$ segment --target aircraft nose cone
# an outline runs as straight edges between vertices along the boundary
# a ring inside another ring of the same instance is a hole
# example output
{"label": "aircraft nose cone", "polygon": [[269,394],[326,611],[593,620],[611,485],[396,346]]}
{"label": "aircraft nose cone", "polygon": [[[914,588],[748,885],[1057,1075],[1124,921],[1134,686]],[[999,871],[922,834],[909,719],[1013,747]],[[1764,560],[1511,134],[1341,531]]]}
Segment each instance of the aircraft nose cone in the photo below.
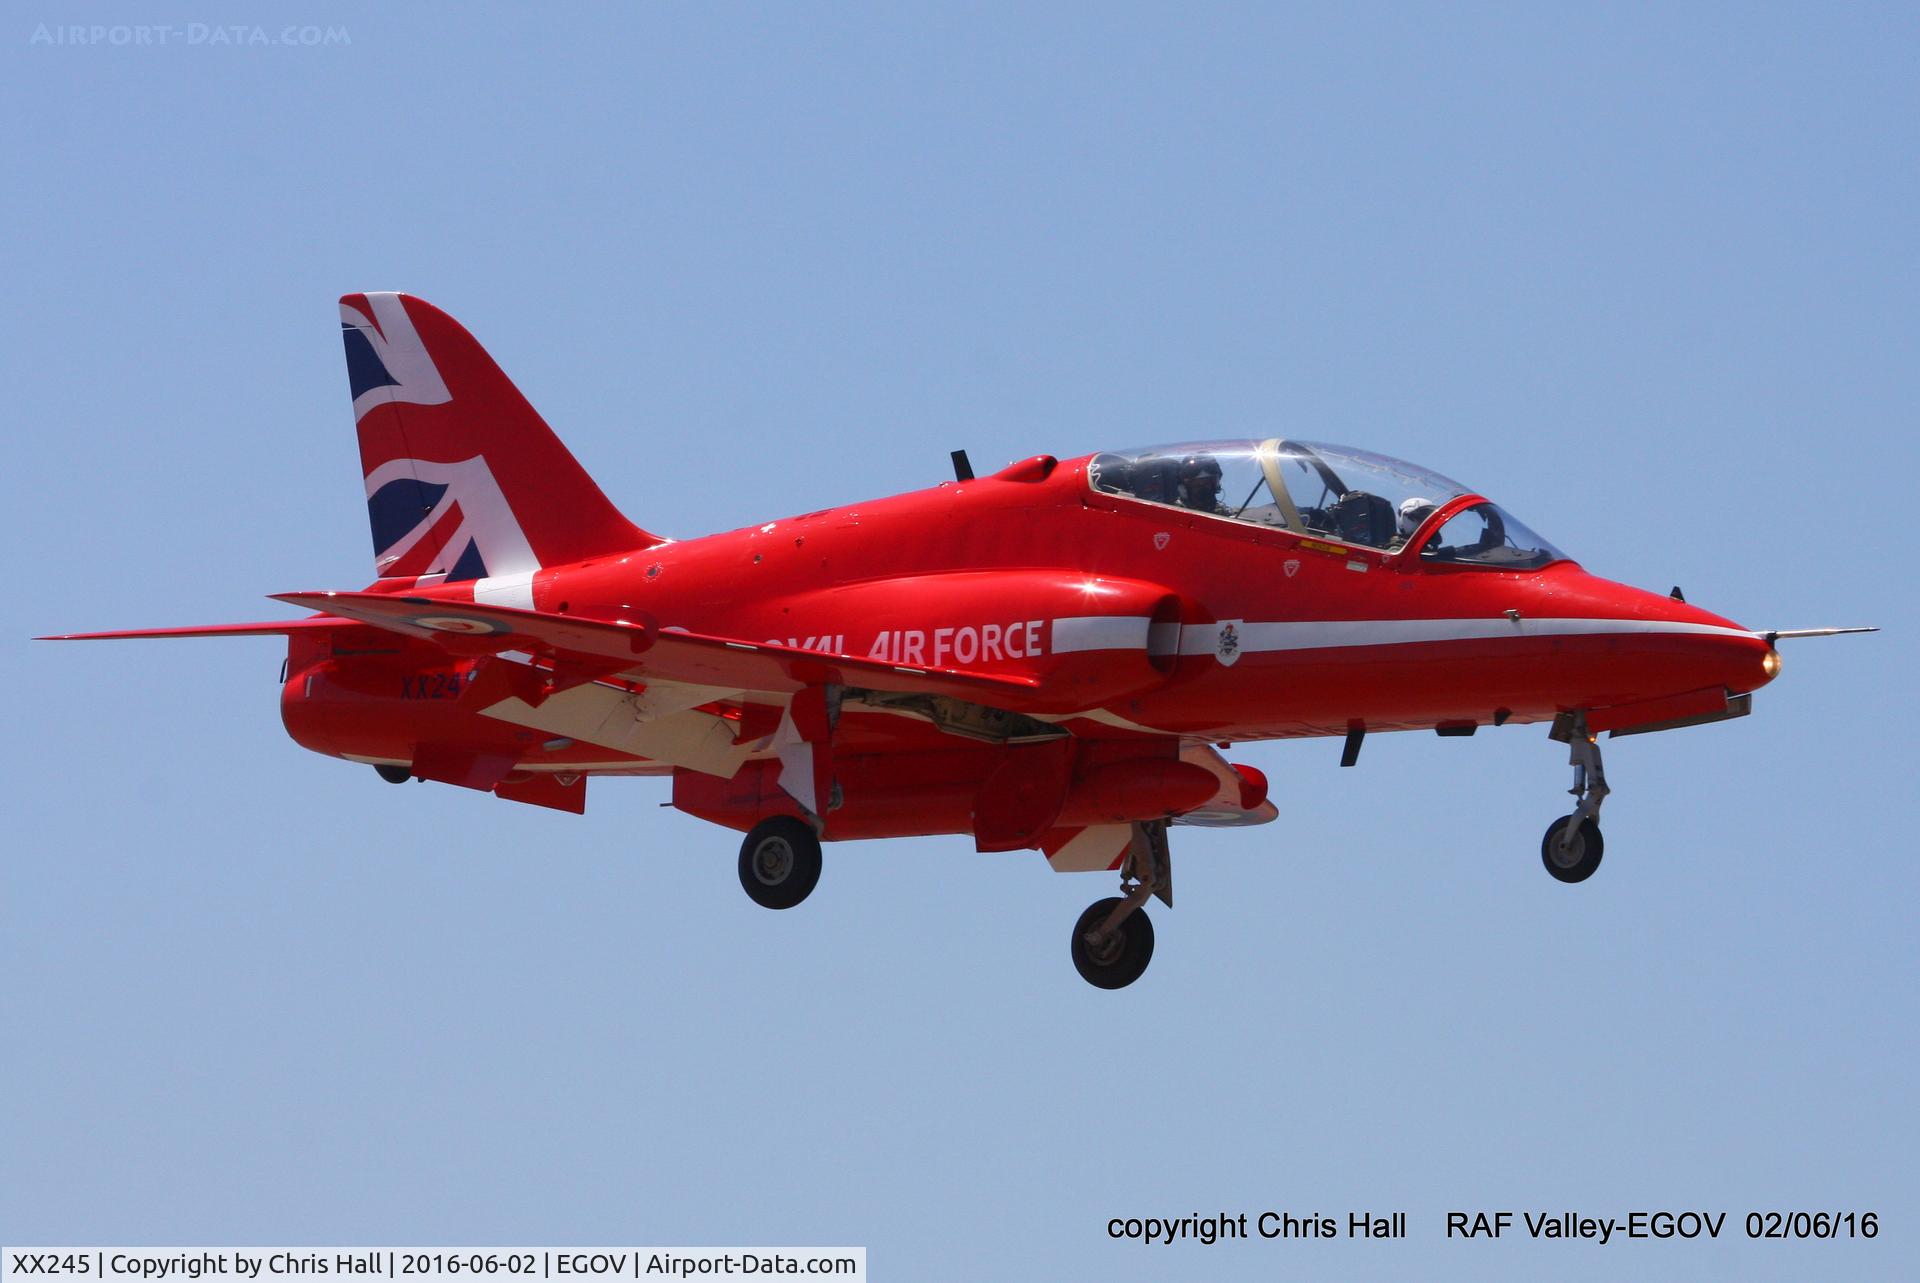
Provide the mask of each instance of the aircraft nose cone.
{"label": "aircraft nose cone", "polygon": [[1725,617],[1665,598],[1656,598],[1668,604],[1668,619],[1676,624],[1715,631],[1699,631],[1686,640],[1716,676],[1716,680],[1733,694],[1748,693],[1768,683],[1779,671],[1778,655],[1766,640]]}
{"label": "aircraft nose cone", "polygon": [[1643,650],[1663,652],[1668,658],[1668,677],[1679,689],[1700,689],[1718,685],[1735,694],[1748,693],[1771,681],[1779,670],[1778,656],[1763,637],[1727,618],[1677,599],[1582,573],[1556,586],[1556,608],[1594,618],[1612,618],[1645,626]]}

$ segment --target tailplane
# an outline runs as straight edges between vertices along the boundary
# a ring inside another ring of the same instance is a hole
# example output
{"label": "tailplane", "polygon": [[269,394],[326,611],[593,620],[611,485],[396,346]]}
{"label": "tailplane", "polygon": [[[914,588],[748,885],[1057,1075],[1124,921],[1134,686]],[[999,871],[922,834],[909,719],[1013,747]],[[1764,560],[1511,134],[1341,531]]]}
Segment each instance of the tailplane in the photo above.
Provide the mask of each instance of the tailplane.
{"label": "tailplane", "polygon": [[539,568],[663,543],[620,513],[478,342],[454,319],[422,299],[389,291],[342,296],[341,319],[378,578],[430,583],[490,579],[529,583]]}

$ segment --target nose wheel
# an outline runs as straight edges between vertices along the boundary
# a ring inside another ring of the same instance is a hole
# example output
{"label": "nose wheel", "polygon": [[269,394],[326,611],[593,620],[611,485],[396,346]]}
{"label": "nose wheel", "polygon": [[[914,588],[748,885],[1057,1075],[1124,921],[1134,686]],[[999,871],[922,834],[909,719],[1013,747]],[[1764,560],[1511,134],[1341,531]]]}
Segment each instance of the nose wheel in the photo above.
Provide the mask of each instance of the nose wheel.
{"label": "nose wheel", "polygon": [[1602,833],[1596,821],[1573,814],[1561,818],[1549,826],[1541,845],[1542,861],[1548,873],[1557,880],[1569,884],[1581,882],[1590,877],[1600,864],[1604,848]]}
{"label": "nose wheel", "polygon": [[1609,792],[1597,736],[1589,732],[1583,712],[1572,717],[1567,738],[1575,781],[1568,792],[1576,798],[1576,810],[1551,824],[1542,840],[1541,853],[1545,870],[1558,881],[1570,884],[1583,882],[1598,869],[1605,848],[1598,820],[1600,809]]}
{"label": "nose wheel", "polygon": [[1171,875],[1166,821],[1135,822],[1133,835],[1122,864],[1121,895],[1096,901],[1081,914],[1072,931],[1071,952],[1076,971],[1092,986],[1112,990],[1126,987],[1142,976],[1154,952],[1154,931],[1150,920],[1142,908],[1146,900],[1156,895],[1171,906]]}

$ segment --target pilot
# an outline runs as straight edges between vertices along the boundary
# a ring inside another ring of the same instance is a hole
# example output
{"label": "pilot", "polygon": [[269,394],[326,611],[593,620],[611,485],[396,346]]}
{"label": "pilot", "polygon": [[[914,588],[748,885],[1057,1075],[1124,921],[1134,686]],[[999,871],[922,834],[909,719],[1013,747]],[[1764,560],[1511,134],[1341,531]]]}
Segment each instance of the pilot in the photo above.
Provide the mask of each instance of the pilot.
{"label": "pilot", "polygon": [[1398,512],[1397,531],[1403,541],[1411,537],[1436,509],[1437,505],[1430,499],[1422,497],[1413,497],[1405,500],[1399,505]]}
{"label": "pilot", "polygon": [[1222,470],[1216,459],[1209,455],[1191,455],[1182,460],[1179,470],[1178,504],[1196,511],[1230,516],[1227,508],[1220,501],[1219,494],[1222,478]]}

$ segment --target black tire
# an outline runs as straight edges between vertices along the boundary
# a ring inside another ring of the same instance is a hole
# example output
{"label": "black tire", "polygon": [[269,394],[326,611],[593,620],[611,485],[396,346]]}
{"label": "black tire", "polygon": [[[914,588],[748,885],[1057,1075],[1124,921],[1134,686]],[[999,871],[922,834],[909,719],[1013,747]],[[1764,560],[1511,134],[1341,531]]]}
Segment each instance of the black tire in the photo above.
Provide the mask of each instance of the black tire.
{"label": "black tire", "polygon": [[412,772],[410,766],[389,764],[375,764],[375,769],[380,778],[391,784],[404,784],[412,778]]}
{"label": "black tire", "polygon": [[1583,882],[1595,872],[1601,863],[1604,849],[1603,837],[1596,820],[1589,818],[1582,821],[1570,847],[1564,851],[1560,847],[1560,837],[1565,827],[1576,819],[1575,814],[1560,818],[1550,825],[1542,841],[1541,852],[1543,864],[1549,874],[1559,881],[1570,884]]}
{"label": "black tire", "polygon": [[1151,959],[1154,947],[1154,931],[1145,910],[1137,909],[1123,920],[1105,950],[1096,955],[1084,938],[1122,902],[1117,896],[1095,902],[1082,913],[1074,926],[1071,946],[1074,965],[1083,979],[1096,987],[1112,990],[1127,987],[1142,975]]}
{"label": "black tire", "polygon": [[809,825],[793,816],[779,816],[762,821],[748,833],[741,846],[738,869],[740,880],[749,897],[761,906],[772,909],[790,909],[805,900],[817,884],[822,868],[821,844]]}

